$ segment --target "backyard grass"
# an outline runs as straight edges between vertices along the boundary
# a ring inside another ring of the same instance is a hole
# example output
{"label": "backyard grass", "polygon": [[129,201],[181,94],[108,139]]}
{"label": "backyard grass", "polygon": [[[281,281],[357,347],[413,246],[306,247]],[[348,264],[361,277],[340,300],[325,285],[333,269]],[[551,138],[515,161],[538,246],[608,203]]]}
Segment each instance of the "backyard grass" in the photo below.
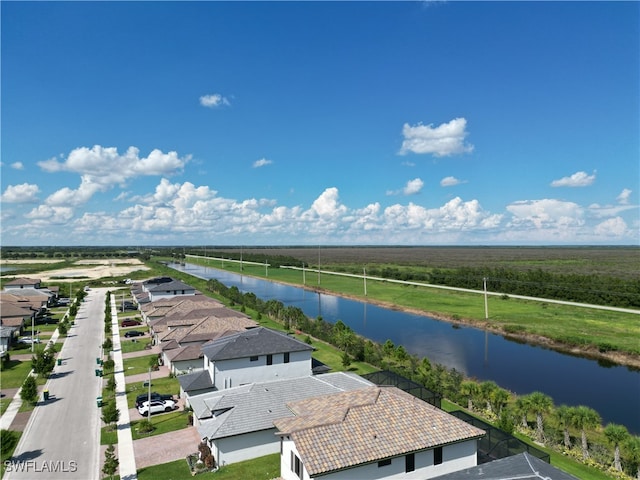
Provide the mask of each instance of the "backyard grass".
{"label": "backyard grass", "polygon": [[[280,454],[271,454],[255,459],[223,466],[218,471],[199,474],[194,478],[205,480],[220,479],[269,480],[276,478],[280,475]],[[183,480],[192,479],[186,460],[178,460],[176,461],[140,469],[137,476],[139,480],[154,480],[158,478],[165,480]]]}

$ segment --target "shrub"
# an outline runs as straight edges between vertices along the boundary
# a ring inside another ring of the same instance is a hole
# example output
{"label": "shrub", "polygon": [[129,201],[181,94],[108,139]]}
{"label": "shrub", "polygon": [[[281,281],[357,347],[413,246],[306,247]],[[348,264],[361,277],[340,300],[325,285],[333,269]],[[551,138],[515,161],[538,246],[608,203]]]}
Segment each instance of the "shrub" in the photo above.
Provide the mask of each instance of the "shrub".
{"label": "shrub", "polygon": [[137,425],[137,431],[140,433],[148,433],[152,432],[155,428],[153,424],[149,421],[149,420],[146,419],[139,421]]}
{"label": "shrub", "polygon": [[25,402],[33,404],[37,403],[38,394],[36,380],[33,376],[29,375],[25,380],[22,386],[21,393],[20,392],[21,399]]}

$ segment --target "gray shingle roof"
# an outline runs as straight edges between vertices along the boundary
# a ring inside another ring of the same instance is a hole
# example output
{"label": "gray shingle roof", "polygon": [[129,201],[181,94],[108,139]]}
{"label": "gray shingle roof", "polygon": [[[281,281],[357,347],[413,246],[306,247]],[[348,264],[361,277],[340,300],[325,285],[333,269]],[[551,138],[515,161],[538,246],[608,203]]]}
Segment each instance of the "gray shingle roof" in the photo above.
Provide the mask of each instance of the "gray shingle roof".
{"label": "gray shingle roof", "polygon": [[146,284],[147,291],[152,292],[177,291],[180,290],[191,291],[195,291],[195,288],[185,283],[178,280],[173,280],[170,282],[155,284]]}
{"label": "gray shingle roof", "polygon": [[202,348],[204,355],[208,357],[211,361],[216,361],[287,352],[308,351],[314,350],[311,346],[294,338],[282,333],[262,327],[256,328],[219,338],[205,344]]}
{"label": "gray shingle roof", "polygon": [[181,375],[177,377],[178,380],[181,386],[184,391],[195,391],[209,388],[213,388],[213,384],[207,370],[203,370],[191,374]]}
{"label": "gray shingle roof", "polygon": [[577,478],[556,468],[545,462],[525,452],[513,456],[504,458],[449,474],[436,477],[432,480],[511,480],[515,478],[519,480],[538,480],[542,479],[555,480],[578,480]]}
{"label": "gray shingle roof", "polygon": [[[261,430],[274,429],[273,420],[293,415],[287,406],[287,403],[312,397],[369,387],[371,383],[356,375],[342,372],[257,383],[190,397],[189,402],[201,424],[197,427],[201,437],[213,439],[238,435]],[[217,416],[213,416],[212,412],[216,412]]]}

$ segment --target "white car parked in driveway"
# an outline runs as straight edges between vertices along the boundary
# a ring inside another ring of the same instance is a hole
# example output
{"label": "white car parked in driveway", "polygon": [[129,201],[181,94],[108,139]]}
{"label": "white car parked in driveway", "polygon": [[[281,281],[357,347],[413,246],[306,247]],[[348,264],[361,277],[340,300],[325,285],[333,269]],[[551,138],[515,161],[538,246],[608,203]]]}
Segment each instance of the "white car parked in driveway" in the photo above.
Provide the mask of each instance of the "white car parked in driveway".
{"label": "white car parked in driveway", "polygon": [[168,412],[172,411],[177,407],[176,403],[172,400],[152,400],[151,402],[147,401],[143,402],[138,408],[139,415],[146,416],[149,412],[149,407],[151,414],[164,412]]}

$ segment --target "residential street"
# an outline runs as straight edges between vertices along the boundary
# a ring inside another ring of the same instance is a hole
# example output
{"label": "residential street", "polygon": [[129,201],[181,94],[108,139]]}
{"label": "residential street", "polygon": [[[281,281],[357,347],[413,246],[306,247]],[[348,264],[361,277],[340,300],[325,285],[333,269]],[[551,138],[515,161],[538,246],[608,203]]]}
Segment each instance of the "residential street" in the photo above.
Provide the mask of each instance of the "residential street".
{"label": "residential street", "polygon": [[70,330],[61,352],[62,365],[56,365],[47,385],[50,396],[49,401],[43,401],[42,396],[29,421],[3,478],[9,480],[16,479],[39,480],[75,479],[82,480],[99,478],[99,461],[100,410],[95,399],[100,395],[102,379],[95,375],[96,363],[103,337],[105,299],[106,289],[90,290],[85,300],[79,308],[75,323]]}

